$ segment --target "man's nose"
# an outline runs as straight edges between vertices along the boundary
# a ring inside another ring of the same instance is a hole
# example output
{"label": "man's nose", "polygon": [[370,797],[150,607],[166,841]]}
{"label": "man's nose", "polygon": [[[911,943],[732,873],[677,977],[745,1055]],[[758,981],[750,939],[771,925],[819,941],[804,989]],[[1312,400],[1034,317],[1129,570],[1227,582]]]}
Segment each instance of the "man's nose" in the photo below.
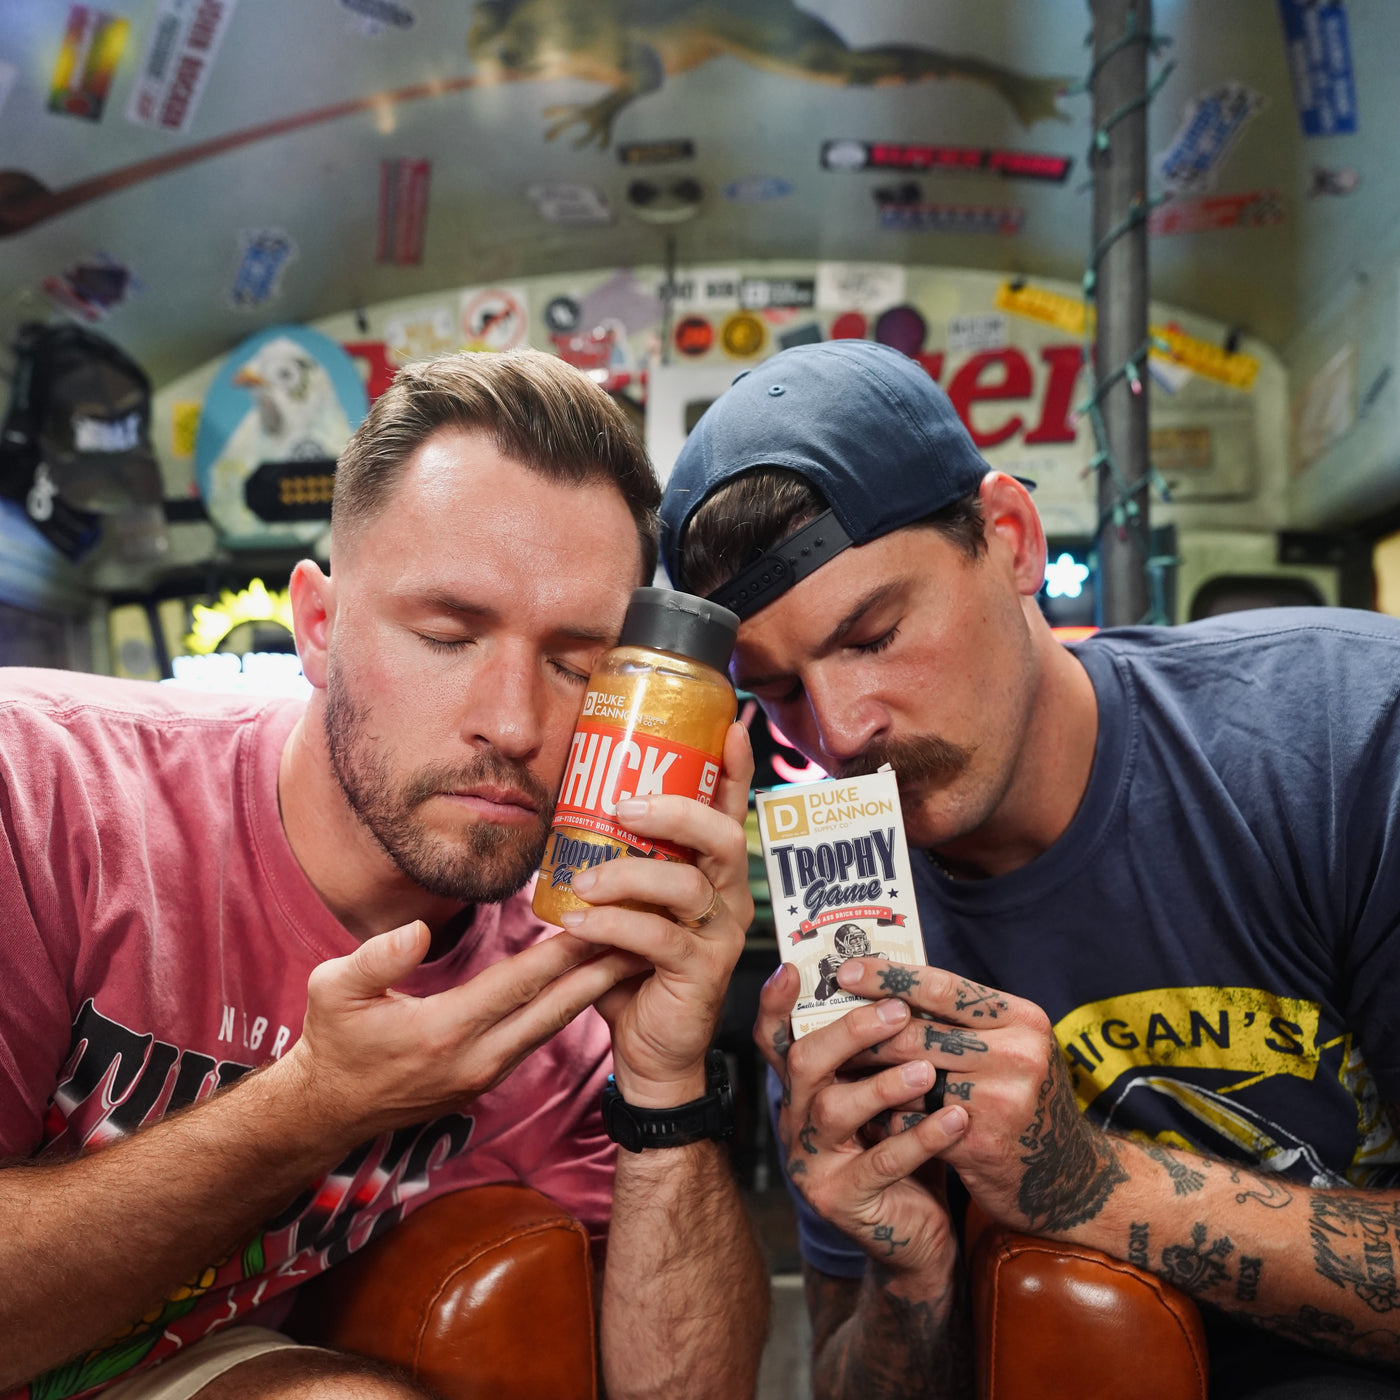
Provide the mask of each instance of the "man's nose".
{"label": "man's nose", "polygon": [[827,762],[823,765],[831,772],[837,772],[841,766],[862,754],[886,729],[888,722],[885,712],[877,702],[814,677],[807,680],[808,705],[817,743]]}
{"label": "man's nose", "polygon": [[473,679],[470,701],[463,723],[464,735],[471,743],[486,741],[507,757],[529,759],[540,749],[543,736],[543,684],[535,659],[503,647],[492,656],[489,664],[480,670]]}

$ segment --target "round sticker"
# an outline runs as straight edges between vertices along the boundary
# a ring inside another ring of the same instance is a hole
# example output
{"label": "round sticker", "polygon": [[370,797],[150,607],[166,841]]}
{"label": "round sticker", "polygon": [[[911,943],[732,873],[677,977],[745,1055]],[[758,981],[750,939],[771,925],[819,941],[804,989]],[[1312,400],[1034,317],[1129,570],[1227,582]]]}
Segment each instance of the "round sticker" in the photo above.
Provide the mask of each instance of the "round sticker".
{"label": "round sticker", "polygon": [[863,312],[852,311],[839,314],[831,324],[830,339],[864,339],[867,331],[867,321]]}
{"label": "round sticker", "polygon": [[523,299],[512,291],[496,288],[476,292],[464,300],[461,313],[462,330],[468,349],[501,351],[514,348],[524,343],[527,333],[527,319]]}
{"label": "round sticker", "polygon": [[581,307],[573,297],[559,296],[552,299],[546,306],[543,313],[546,326],[552,334],[567,334],[575,330],[579,325],[582,315]]}
{"label": "round sticker", "polygon": [[766,333],[763,322],[751,312],[739,311],[728,317],[721,328],[721,343],[726,353],[738,358],[747,358],[759,353],[765,343]]}
{"label": "round sticker", "polygon": [[829,169],[853,171],[863,169],[868,163],[869,157],[865,143],[853,140],[836,140],[827,143],[822,152],[823,163]]}
{"label": "round sticker", "polygon": [[887,309],[877,319],[874,331],[875,341],[896,349],[909,356],[917,355],[923,348],[927,333],[927,325],[923,317],[915,307],[906,304]]}
{"label": "round sticker", "polygon": [[701,316],[690,315],[681,319],[676,326],[674,336],[676,347],[683,354],[690,356],[702,356],[710,350],[714,341],[714,331],[710,322]]}

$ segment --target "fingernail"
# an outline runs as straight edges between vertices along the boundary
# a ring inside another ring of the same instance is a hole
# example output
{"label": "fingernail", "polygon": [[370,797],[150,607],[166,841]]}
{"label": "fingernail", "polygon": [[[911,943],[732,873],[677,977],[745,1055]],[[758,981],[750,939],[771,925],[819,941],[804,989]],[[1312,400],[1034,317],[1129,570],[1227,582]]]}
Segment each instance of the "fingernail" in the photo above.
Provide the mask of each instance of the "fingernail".
{"label": "fingernail", "polygon": [[921,1060],[909,1061],[902,1066],[900,1072],[903,1082],[910,1087],[918,1089],[925,1088],[931,1083],[932,1076],[931,1072],[932,1068],[926,1061]]}
{"label": "fingernail", "polygon": [[590,869],[578,872],[573,878],[571,883],[574,891],[586,891],[590,889],[596,884],[597,878],[596,872]]}
{"label": "fingernail", "polygon": [[765,988],[772,987],[784,973],[786,965],[780,963],[765,981]]}
{"label": "fingernail", "polygon": [[627,798],[616,802],[616,815],[625,818],[636,818],[645,816],[649,810],[650,804],[647,799],[639,798]]}
{"label": "fingernail", "polygon": [[418,937],[416,924],[410,924],[395,931],[392,940],[392,944],[396,952],[405,953],[415,946]]}
{"label": "fingernail", "polygon": [[907,1010],[905,1003],[895,1000],[886,1000],[878,1004],[877,1014],[878,1018],[885,1022],[892,1024],[901,1021],[905,1017]]}
{"label": "fingernail", "polygon": [[944,1109],[941,1121],[944,1131],[953,1136],[960,1135],[966,1130],[969,1120],[968,1112],[962,1105],[952,1105]]}
{"label": "fingernail", "polygon": [[580,910],[567,910],[560,915],[560,921],[563,926],[571,928],[580,926],[586,918],[586,911]]}
{"label": "fingernail", "polygon": [[849,961],[842,964],[837,970],[837,979],[841,985],[849,987],[858,985],[864,976],[864,968],[859,962]]}

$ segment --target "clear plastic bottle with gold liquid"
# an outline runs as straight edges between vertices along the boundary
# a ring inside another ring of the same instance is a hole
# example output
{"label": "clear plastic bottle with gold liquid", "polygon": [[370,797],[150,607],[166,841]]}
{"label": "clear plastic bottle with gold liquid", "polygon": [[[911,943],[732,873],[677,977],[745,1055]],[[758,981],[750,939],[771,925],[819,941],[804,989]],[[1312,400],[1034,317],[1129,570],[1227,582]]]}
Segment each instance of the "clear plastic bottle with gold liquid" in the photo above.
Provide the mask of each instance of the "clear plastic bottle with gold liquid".
{"label": "clear plastic bottle with gold liquid", "polygon": [[575,873],[613,859],[636,857],[692,862],[693,852],[670,843],[643,839],[616,822],[616,802],[634,796],[677,794],[711,803],[719,779],[723,742],[736,714],[736,697],[726,673],[739,621],[734,613],[705,599],[665,589],[639,588],[633,592],[617,646],[608,652],[591,675],[571,747],[533,901],[535,914],[555,925],[564,911],[588,906],[571,891]]}

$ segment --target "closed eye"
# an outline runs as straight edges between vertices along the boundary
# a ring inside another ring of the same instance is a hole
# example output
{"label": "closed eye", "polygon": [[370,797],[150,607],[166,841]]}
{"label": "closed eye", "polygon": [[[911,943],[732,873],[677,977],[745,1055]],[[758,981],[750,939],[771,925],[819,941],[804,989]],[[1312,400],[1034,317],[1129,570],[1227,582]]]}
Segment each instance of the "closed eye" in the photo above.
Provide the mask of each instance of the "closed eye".
{"label": "closed eye", "polygon": [[883,651],[891,645],[900,632],[897,623],[881,636],[870,641],[859,643],[850,643],[853,649],[863,654],[872,655]]}
{"label": "closed eye", "polygon": [[469,637],[450,639],[443,639],[419,633],[419,637],[431,650],[441,653],[454,653],[474,644],[476,639]]}

